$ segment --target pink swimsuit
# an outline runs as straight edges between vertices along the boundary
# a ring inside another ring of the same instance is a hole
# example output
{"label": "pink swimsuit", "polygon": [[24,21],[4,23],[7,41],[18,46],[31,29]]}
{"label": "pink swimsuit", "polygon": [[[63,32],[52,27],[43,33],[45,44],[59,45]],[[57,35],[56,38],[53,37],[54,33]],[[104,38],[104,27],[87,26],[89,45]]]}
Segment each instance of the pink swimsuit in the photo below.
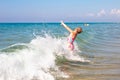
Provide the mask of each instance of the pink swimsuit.
{"label": "pink swimsuit", "polygon": [[68,49],[69,47],[72,51],[74,48],[74,44],[73,46],[74,39],[74,37],[73,39],[70,35],[68,38]]}

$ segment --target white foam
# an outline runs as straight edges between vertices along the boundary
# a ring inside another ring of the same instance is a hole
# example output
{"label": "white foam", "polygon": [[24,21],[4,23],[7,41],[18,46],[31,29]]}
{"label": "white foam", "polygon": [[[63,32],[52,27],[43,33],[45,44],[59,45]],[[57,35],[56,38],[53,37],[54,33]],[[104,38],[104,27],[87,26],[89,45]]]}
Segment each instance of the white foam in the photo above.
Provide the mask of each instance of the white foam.
{"label": "white foam", "polygon": [[[54,38],[50,36],[47,35],[43,37],[38,36],[29,43],[25,45],[29,48],[21,49],[23,50],[18,50],[14,52],[10,52],[9,54],[6,54],[2,52],[0,52],[0,80],[29,80],[33,79],[44,80],[55,80],[55,78],[53,74],[52,75],[50,70],[53,69],[56,71],[60,72],[60,71],[55,62],[56,56],[56,55],[60,56],[64,56],[69,59],[73,60],[77,60],[84,61],[84,58],[79,57],[75,55],[69,54],[67,54],[71,52],[67,49],[66,42],[67,42],[65,38],[62,39]],[[61,74],[61,76],[65,77],[69,77],[68,76],[67,74]],[[76,46],[75,46],[76,48],[78,47]]]}

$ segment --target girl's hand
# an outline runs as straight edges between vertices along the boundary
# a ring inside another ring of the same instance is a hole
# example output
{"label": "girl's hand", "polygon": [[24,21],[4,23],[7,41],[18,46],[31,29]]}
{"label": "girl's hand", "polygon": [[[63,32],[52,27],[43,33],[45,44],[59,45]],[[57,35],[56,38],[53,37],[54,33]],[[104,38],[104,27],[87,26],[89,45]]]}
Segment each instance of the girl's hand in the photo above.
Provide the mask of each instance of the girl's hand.
{"label": "girl's hand", "polygon": [[61,25],[64,25],[64,23],[65,22],[61,21]]}

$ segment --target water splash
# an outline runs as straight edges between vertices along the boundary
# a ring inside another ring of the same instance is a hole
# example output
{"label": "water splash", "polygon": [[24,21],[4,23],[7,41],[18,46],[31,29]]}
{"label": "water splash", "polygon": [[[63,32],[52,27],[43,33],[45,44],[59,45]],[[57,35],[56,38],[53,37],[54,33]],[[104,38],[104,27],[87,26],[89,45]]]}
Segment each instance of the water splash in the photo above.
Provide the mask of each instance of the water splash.
{"label": "water splash", "polygon": [[[0,80],[30,80],[34,79],[45,80],[55,80],[55,74],[52,74],[52,72],[58,73],[61,74],[61,77],[68,77],[68,75],[63,72],[58,69],[60,68],[56,65],[56,61],[57,57],[55,56],[64,56],[66,59],[71,60],[75,60],[83,62],[87,61],[83,58],[82,58],[74,52],[70,53],[72,52],[68,50],[66,44],[67,43],[66,38],[56,38],[49,35],[45,34],[45,36],[36,36],[36,38],[30,41],[32,42],[24,44],[23,43],[10,46],[5,49],[0,51]],[[79,52],[80,50],[78,48],[76,43],[75,42],[76,52]],[[16,49],[12,51],[9,51],[8,49]],[[21,48],[20,46],[25,46]],[[8,51],[6,53],[6,49]],[[18,46],[20,47],[15,47]]]}

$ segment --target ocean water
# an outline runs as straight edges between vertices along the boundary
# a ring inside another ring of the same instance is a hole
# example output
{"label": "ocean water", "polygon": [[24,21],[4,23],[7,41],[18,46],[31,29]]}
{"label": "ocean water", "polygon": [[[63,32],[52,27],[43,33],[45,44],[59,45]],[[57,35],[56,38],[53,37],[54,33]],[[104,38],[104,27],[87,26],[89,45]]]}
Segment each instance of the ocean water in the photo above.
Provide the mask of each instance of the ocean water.
{"label": "ocean water", "polygon": [[75,49],[73,52],[69,51],[66,44],[67,44],[67,37],[70,33],[59,24],[61,23],[0,23],[0,80],[120,80],[120,23],[89,23],[86,25],[83,23],[65,23],[73,29],[78,26],[82,27],[83,31],[82,33],[78,35],[74,43],[75,47]]}

